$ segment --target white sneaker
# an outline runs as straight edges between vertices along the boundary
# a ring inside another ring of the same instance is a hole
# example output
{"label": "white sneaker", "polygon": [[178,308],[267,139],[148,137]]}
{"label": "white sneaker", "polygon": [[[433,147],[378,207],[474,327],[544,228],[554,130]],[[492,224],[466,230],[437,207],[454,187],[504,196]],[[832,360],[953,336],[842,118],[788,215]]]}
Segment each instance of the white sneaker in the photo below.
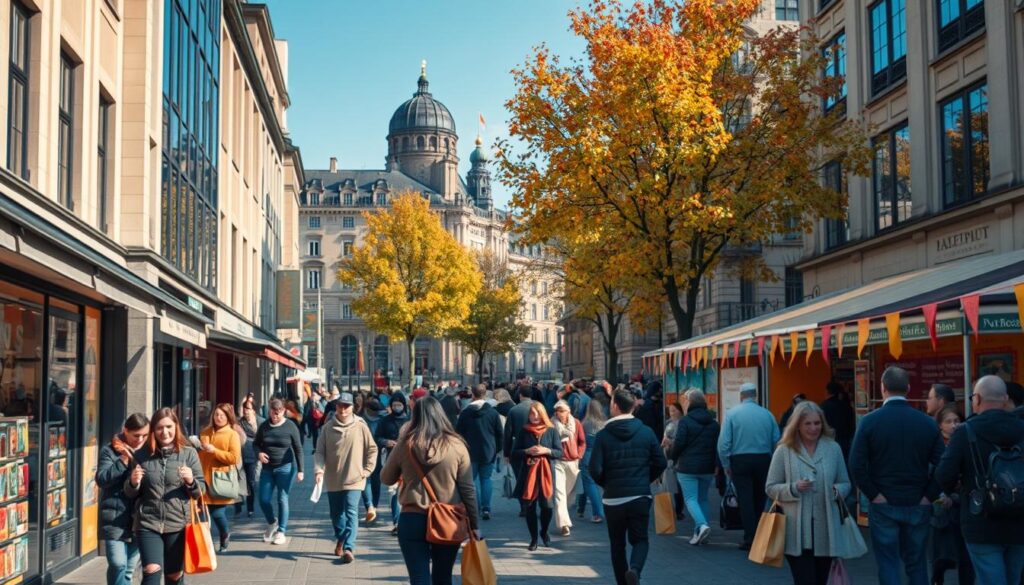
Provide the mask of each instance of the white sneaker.
{"label": "white sneaker", "polygon": [[707,541],[710,535],[711,531],[710,527],[707,525],[702,525],[699,530],[695,538],[697,542],[694,544],[700,545]]}
{"label": "white sneaker", "polygon": [[697,545],[699,542],[699,532],[695,532],[691,538],[688,542],[691,545]]}
{"label": "white sneaker", "polygon": [[278,526],[278,522],[274,522],[268,525],[267,528],[263,535],[263,541],[266,543],[270,543],[273,539],[277,530]]}
{"label": "white sneaker", "polygon": [[277,545],[283,545],[287,543],[287,539],[285,533],[279,531],[275,533],[275,534],[271,542],[272,544]]}

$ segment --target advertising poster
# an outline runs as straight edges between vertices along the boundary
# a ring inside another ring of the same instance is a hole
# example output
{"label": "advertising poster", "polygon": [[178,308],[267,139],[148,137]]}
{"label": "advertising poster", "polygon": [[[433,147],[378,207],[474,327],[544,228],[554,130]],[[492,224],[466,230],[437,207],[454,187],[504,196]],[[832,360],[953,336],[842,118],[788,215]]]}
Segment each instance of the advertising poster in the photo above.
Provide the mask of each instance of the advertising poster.
{"label": "advertising poster", "polygon": [[720,369],[718,393],[719,411],[719,419],[724,421],[727,414],[731,409],[740,404],[740,386],[745,383],[752,383],[758,386],[758,368],[755,367]]}

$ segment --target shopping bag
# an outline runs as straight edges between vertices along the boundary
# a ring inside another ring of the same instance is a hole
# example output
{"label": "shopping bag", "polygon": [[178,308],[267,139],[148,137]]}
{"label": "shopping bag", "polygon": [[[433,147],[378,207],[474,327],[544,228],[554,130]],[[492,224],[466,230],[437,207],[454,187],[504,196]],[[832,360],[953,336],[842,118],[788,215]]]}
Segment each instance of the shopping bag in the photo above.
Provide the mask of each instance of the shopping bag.
{"label": "shopping bag", "polygon": [[240,479],[236,469],[233,467],[213,471],[211,480],[208,486],[208,490],[211,496],[222,499],[235,500],[239,498],[240,492]]}
{"label": "shopping bag", "polygon": [[782,567],[785,545],[785,518],[776,501],[769,510],[761,515],[748,557],[753,562],[775,567]]}
{"label": "shopping bag", "polygon": [[461,566],[461,582],[465,585],[497,585],[497,577],[486,542],[481,539],[477,539],[474,531],[470,530],[470,538],[463,548]]}
{"label": "shopping bag", "polygon": [[322,495],[323,480],[315,482],[314,486],[311,493],[310,500],[313,503],[318,503]]}
{"label": "shopping bag", "polygon": [[723,530],[738,530],[743,528],[742,521],[738,499],[735,488],[732,482],[728,482],[720,504],[720,525]]}
{"label": "shopping bag", "polygon": [[504,476],[502,494],[503,492],[503,497],[510,499],[514,497],[515,482],[513,477],[511,473],[509,473]]}
{"label": "shopping bag", "polygon": [[672,494],[667,491],[662,491],[654,494],[654,508],[656,533],[661,534],[674,535],[676,532],[676,521],[673,507]]}
{"label": "shopping bag", "polygon": [[214,571],[217,567],[217,559],[209,523],[209,513],[203,500],[197,505],[195,500],[190,499],[191,521],[185,528],[185,574],[200,574]]}
{"label": "shopping bag", "polygon": [[837,558],[833,560],[830,570],[827,585],[852,585],[852,581],[846,569],[842,559]]}
{"label": "shopping bag", "polygon": [[836,502],[839,508],[839,516],[841,524],[839,532],[840,541],[837,547],[837,554],[840,558],[853,559],[864,556],[868,551],[867,546],[855,517],[850,513],[843,498],[837,497]]}

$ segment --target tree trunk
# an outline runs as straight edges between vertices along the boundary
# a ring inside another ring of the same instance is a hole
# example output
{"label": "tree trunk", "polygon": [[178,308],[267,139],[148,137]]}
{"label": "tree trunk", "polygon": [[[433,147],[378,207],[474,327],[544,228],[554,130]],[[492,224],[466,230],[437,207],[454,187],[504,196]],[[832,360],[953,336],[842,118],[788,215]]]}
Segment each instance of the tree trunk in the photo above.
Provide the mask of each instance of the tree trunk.
{"label": "tree trunk", "polygon": [[680,296],[679,287],[671,276],[665,279],[664,287],[668,303],[674,320],[676,324],[678,340],[682,341],[690,338],[693,334],[694,311],[696,303],[696,297],[699,290],[699,281],[697,289],[692,287],[686,291],[686,308],[683,307],[683,302]]}
{"label": "tree trunk", "polygon": [[409,379],[408,391],[410,396],[412,394],[415,377],[415,343],[418,336],[412,335],[407,335],[406,340],[408,345],[409,355],[408,369]]}
{"label": "tree trunk", "polygon": [[478,379],[478,383],[483,383],[483,376],[485,364],[484,360],[486,354],[483,352],[477,352],[476,354],[478,359],[477,361]]}
{"label": "tree trunk", "polygon": [[[616,319],[616,315],[614,311],[608,310],[606,314],[607,326],[607,333],[603,335],[605,343],[605,378],[615,385],[618,375],[617,367],[618,363],[617,336],[620,322]],[[618,318],[621,319],[621,314]]]}

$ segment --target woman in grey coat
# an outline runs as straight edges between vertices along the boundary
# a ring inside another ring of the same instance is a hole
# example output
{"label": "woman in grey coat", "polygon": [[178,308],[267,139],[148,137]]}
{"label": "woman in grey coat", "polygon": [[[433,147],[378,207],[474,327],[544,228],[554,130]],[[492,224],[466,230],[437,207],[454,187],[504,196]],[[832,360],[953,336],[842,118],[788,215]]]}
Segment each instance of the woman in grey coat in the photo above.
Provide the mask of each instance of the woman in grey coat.
{"label": "woman in grey coat", "polygon": [[836,557],[845,558],[850,556],[843,532],[836,498],[846,498],[851,486],[841,449],[832,438],[833,434],[819,406],[810,400],[797,405],[784,430],[779,445],[773,455],[766,484],[766,496],[779,503],[785,515],[785,554],[796,585],[826,585],[832,562]]}
{"label": "woman in grey coat", "polygon": [[136,498],[134,512],[134,532],[140,551],[143,570],[142,585],[158,585],[166,574],[165,584],[181,583],[184,568],[185,526],[191,522],[190,501],[201,498],[205,485],[198,455],[195,449],[189,445],[174,411],[169,408],[160,408],[153,416],[150,423],[151,435],[148,447],[140,450],[136,455],[136,463],[123,489],[128,498]]}

